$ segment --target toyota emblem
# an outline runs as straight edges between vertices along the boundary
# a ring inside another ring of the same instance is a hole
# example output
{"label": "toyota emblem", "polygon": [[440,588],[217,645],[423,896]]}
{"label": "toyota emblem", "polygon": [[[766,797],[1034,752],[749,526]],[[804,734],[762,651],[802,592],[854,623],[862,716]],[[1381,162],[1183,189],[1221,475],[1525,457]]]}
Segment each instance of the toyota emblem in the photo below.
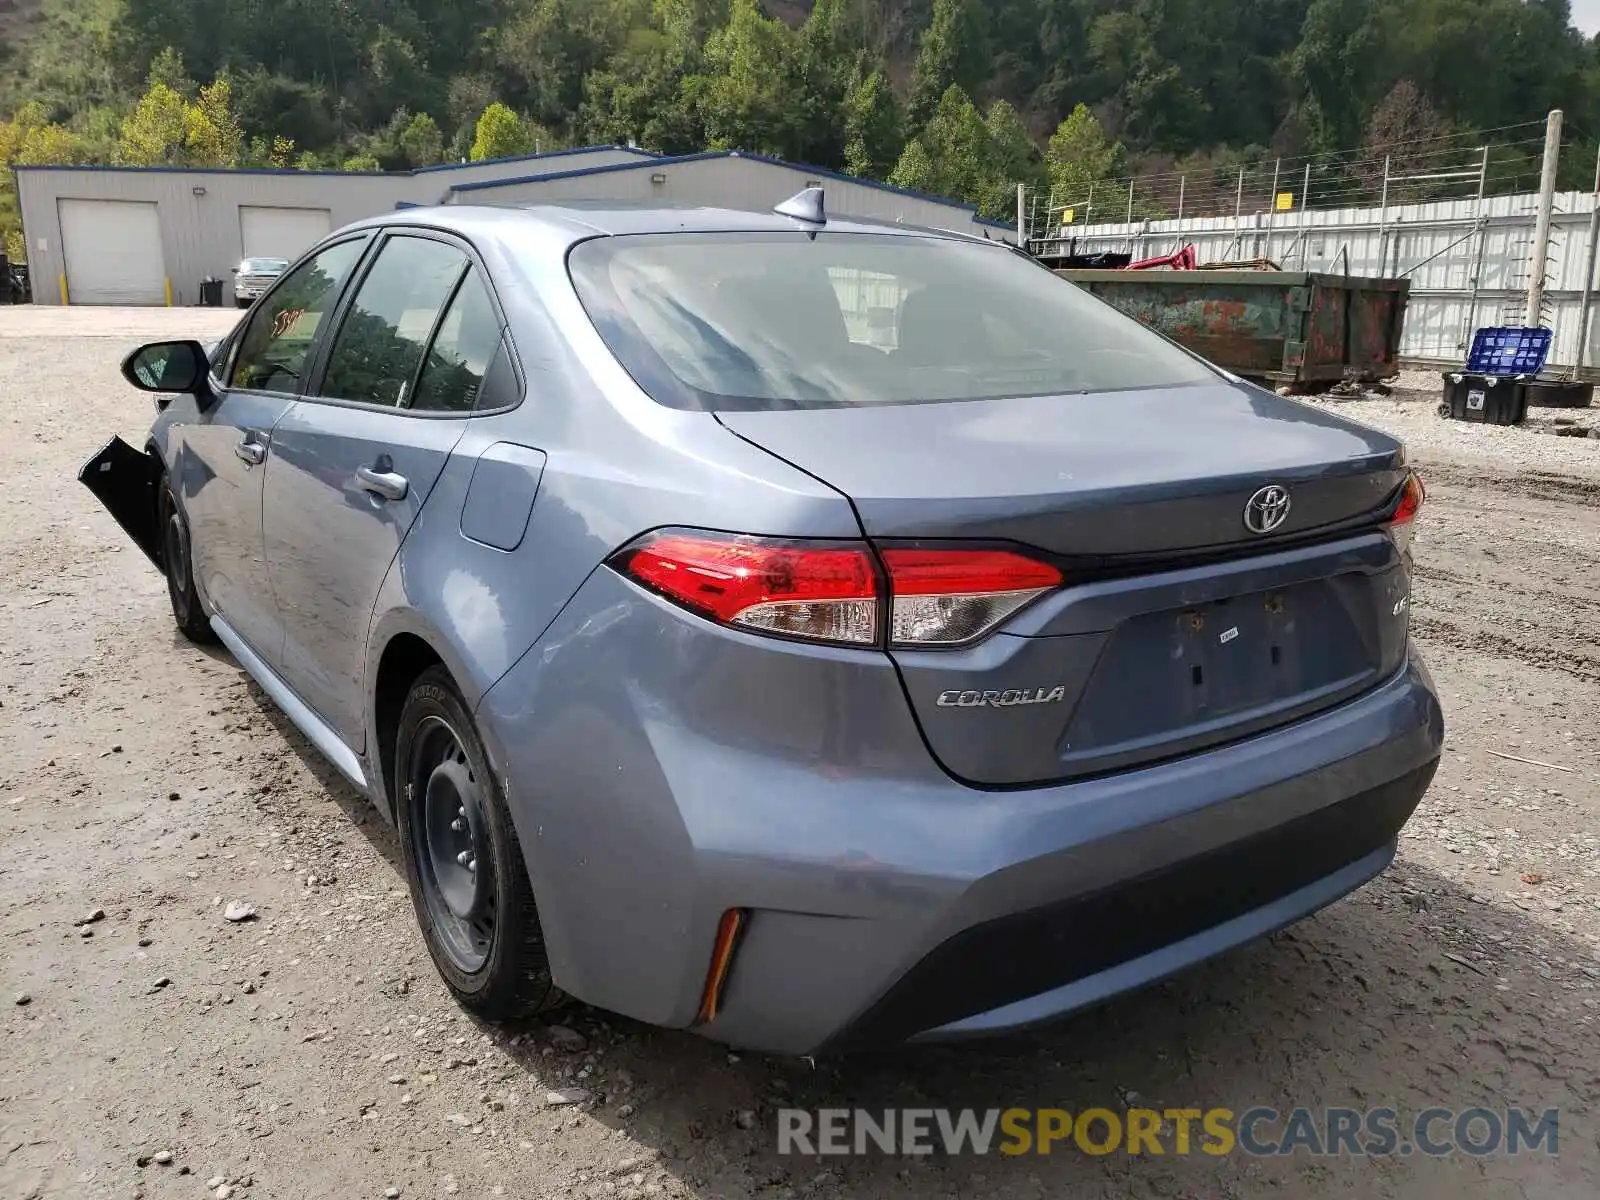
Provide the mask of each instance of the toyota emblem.
{"label": "toyota emblem", "polygon": [[1245,505],[1243,518],[1246,529],[1258,534],[1268,534],[1279,528],[1286,520],[1291,507],[1291,498],[1287,488],[1279,485],[1270,485],[1260,489],[1252,495]]}

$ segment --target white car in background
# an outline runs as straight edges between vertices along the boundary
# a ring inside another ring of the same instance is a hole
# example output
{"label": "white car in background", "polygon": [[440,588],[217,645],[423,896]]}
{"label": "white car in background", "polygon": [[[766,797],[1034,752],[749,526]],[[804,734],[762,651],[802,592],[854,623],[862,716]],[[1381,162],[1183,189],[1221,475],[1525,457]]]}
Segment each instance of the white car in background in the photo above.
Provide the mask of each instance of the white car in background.
{"label": "white car in background", "polygon": [[289,267],[289,262],[285,259],[253,257],[244,259],[233,269],[235,301],[238,307],[247,308],[269,288]]}

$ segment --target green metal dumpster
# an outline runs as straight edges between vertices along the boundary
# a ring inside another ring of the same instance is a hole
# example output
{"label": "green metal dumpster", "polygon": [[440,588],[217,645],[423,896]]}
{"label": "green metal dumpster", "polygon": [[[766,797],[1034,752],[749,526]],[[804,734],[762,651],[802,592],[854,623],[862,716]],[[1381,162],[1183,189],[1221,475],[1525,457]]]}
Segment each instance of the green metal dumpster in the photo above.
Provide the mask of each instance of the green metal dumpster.
{"label": "green metal dumpster", "polygon": [[1244,377],[1311,390],[1345,380],[1368,382],[1393,376],[1398,370],[1399,347],[1410,281],[1296,272],[1237,270],[1060,270],[1056,273],[1222,367]]}

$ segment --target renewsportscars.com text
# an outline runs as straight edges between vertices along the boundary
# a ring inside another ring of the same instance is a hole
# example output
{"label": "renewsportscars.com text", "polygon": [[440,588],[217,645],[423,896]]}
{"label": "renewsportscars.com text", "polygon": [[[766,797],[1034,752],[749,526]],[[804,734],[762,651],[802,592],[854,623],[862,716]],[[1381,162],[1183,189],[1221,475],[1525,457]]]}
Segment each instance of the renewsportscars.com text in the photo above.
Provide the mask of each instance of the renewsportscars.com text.
{"label": "renewsportscars.com text", "polygon": [[1366,1157],[1409,1156],[1557,1154],[1559,1129],[1558,1110],[1428,1108],[1404,1119],[1394,1108],[1294,1108],[1285,1114],[1268,1106],[1236,1111],[1228,1108],[1088,1109],[1075,1113],[1062,1109],[782,1109],[777,1112],[778,1153],[833,1156],[870,1154],[1020,1155],[1062,1153],[1143,1156],[1227,1155],[1278,1156],[1296,1155]]}

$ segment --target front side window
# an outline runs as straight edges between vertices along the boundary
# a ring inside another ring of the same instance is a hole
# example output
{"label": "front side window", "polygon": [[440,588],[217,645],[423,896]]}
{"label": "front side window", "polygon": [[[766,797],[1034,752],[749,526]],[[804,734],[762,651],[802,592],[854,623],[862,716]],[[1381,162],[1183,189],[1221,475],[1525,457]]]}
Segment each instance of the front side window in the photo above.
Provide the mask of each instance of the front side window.
{"label": "front side window", "polygon": [[648,394],[668,406],[711,411],[849,407],[1123,390],[1215,382],[1217,376],[1195,359],[1083,291],[1000,246],[943,238],[825,232],[812,237],[802,233],[636,235],[594,239],[574,248],[568,264],[579,297],[608,346]]}
{"label": "front side window", "polygon": [[327,398],[389,406],[404,406],[440,314],[468,264],[464,252],[445,242],[412,236],[393,236],[382,245],[377,258],[358,288],[333,344],[320,393]]}
{"label": "front side window", "polygon": [[423,411],[450,411],[468,413],[478,406],[483,383],[502,341],[502,328],[486,287],[476,269],[469,271],[446,312],[425,361],[410,407]]}
{"label": "front side window", "polygon": [[320,321],[335,302],[344,283],[366,246],[366,239],[358,238],[329,247],[286,276],[254,313],[240,343],[228,384],[233,388],[299,393]]}

